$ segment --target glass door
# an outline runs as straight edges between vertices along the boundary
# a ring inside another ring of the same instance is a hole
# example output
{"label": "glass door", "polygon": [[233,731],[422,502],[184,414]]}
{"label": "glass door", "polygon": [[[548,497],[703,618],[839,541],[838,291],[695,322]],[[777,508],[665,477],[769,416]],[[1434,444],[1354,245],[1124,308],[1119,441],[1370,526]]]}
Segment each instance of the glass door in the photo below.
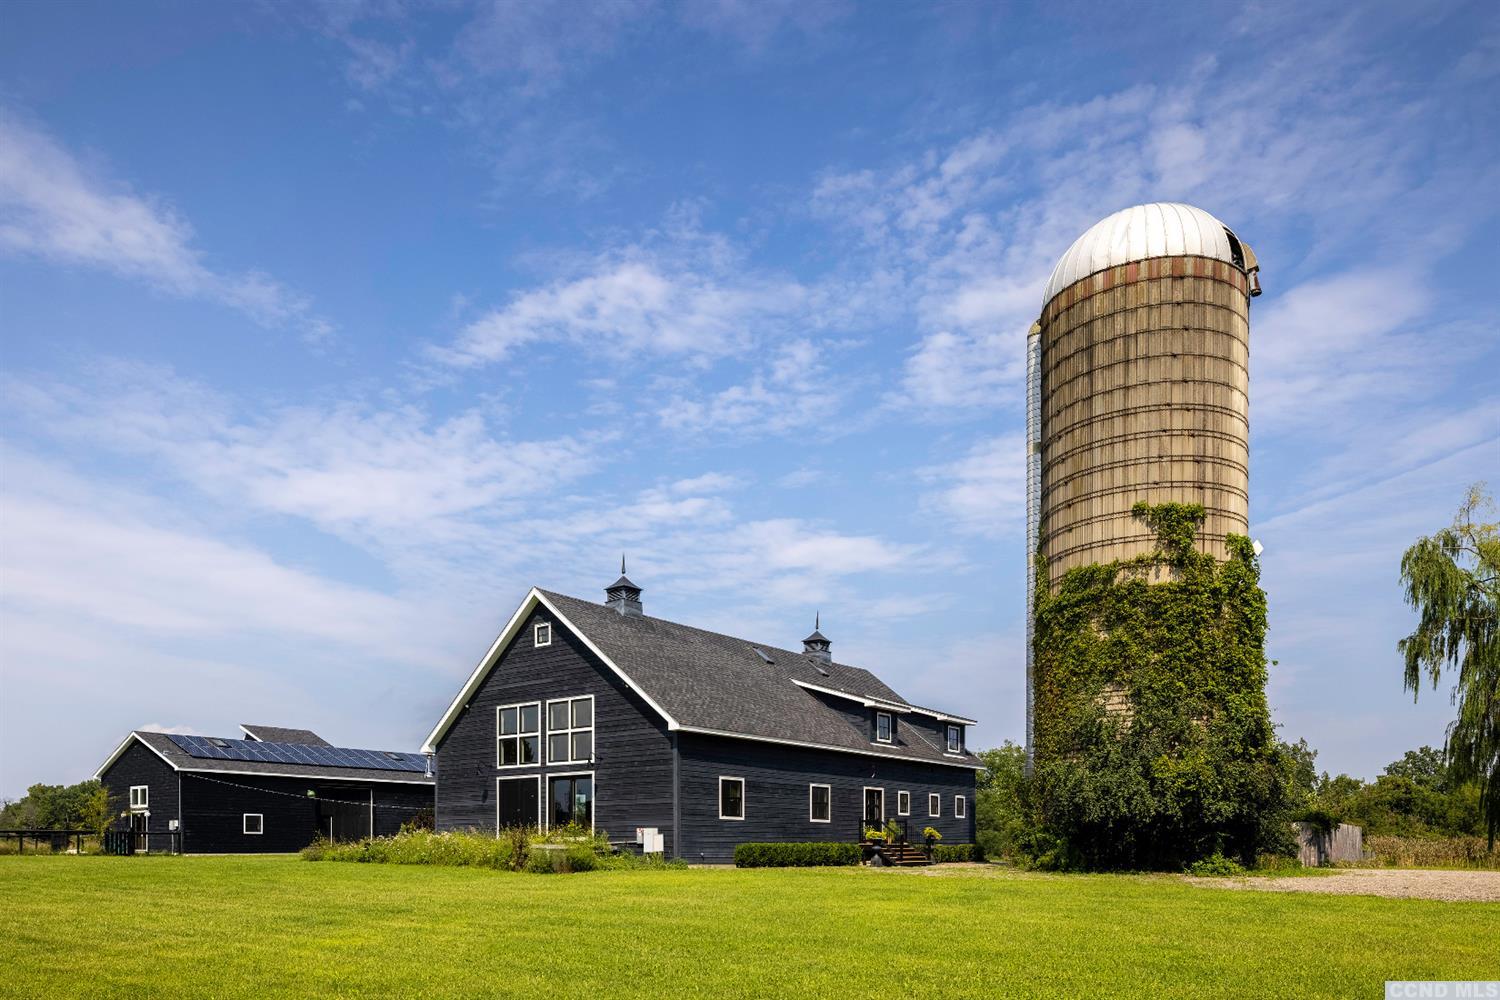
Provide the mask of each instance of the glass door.
{"label": "glass door", "polygon": [[593,828],[593,775],[549,776],[549,804],[548,827],[553,827],[574,824]]}
{"label": "glass door", "polygon": [[884,811],[884,793],[883,788],[868,788],[864,789],[864,821],[867,826],[883,827],[885,822]]}

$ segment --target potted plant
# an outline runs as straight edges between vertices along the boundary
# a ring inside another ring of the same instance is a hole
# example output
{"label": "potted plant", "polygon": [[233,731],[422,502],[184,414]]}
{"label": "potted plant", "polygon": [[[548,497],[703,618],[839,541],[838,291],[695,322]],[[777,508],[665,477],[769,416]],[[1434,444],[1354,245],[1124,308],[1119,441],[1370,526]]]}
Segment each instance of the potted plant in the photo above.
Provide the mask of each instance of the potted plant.
{"label": "potted plant", "polygon": [[941,833],[931,826],[927,826],[923,832],[927,855],[930,861],[936,842],[942,839]]}
{"label": "potted plant", "polygon": [[882,843],[885,838],[885,831],[880,828],[872,826],[866,826],[863,831],[865,840],[872,843]]}

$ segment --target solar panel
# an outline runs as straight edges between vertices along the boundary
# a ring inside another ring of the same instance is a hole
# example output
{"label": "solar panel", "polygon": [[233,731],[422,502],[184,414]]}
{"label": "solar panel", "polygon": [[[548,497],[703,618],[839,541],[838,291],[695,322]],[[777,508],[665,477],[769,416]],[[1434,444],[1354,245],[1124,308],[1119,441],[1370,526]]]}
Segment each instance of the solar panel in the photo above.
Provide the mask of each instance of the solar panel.
{"label": "solar panel", "polygon": [[201,759],[231,760],[414,772],[426,772],[426,763],[422,755],[412,753],[398,754],[390,752],[289,743],[213,738],[188,735],[168,734],[170,739],[189,756]]}

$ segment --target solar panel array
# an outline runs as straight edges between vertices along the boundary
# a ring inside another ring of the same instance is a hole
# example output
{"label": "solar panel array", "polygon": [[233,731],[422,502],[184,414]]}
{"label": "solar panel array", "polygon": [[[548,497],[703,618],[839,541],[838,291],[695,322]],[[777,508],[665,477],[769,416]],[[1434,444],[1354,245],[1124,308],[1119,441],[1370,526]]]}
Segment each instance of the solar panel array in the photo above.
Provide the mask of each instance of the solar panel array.
{"label": "solar panel array", "polygon": [[169,734],[169,738],[181,749],[194,758],[243,761],[416,772],[426,772],[426,761],[422,754],[404,753],[274,742]]}

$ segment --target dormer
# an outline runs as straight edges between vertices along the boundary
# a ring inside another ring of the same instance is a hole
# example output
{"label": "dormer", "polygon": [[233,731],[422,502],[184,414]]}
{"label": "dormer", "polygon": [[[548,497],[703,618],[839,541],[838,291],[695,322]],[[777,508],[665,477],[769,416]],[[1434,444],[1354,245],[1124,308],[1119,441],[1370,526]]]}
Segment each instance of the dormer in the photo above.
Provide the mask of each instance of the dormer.
{"label": "dormer", "polygon": [[888,710],[874,709],[874,721],[873,741],[882,744],[892,744],[896,742],[896,713]]}

